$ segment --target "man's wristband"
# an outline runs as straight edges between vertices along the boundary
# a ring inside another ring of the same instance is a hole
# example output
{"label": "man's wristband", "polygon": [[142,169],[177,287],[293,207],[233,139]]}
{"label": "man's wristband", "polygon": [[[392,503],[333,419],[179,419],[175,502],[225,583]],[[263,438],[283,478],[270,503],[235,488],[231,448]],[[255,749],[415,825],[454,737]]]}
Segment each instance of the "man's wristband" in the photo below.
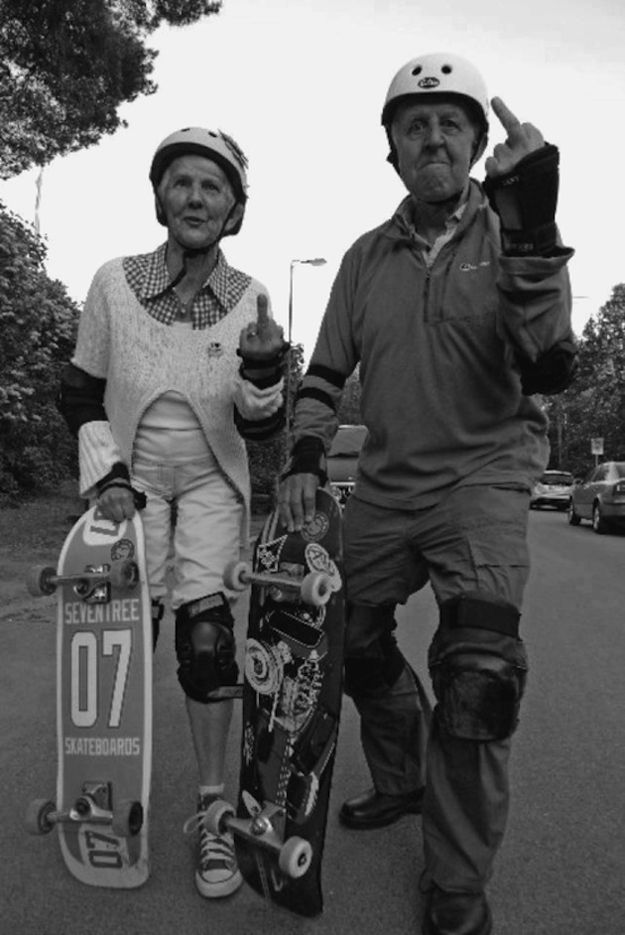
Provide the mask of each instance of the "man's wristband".
{"label": "man's wristband", "polygon": [[290,458],[285,471],[282,475],[282,479],[295,474],[312,474],[317,476],[323,486],[328,480],[327,475],[325,449],[322,440],[313,436],[304,436],[297,441],[293,447]]}
{"label": "man's wristband", "polygon": [[557,147],[550,143],[522,158],[511,173],[501,176],[487,177],[483,185],[491,206],[500,218],[502,245],[505,254],[513,256],[535,255],[540,256],[552,256],[557,249],[557,231],[555,221],[559,183],[559,152]]}

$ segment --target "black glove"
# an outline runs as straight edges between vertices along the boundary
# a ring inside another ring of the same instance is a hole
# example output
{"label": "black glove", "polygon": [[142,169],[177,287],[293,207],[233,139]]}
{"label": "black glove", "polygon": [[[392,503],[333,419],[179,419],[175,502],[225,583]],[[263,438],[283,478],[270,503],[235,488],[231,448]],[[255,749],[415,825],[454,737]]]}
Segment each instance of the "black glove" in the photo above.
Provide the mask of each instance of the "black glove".
{"label": "black glove", "polygon": [[505,254],[512,256],[553,256],[558,252],[555,219],[559,182],[559,149],[551,143],[522,158],[513,171],[506,175],[486,178],[484,188],[494,211],[498,214],[501,221],[502,246]]}

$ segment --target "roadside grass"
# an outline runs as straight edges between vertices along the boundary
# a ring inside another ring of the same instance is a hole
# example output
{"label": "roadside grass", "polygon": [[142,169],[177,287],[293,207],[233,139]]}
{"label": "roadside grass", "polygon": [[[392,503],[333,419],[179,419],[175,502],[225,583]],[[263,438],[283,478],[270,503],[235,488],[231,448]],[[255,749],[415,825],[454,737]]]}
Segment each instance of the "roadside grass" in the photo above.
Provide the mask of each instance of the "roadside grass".
{"label": "roadside grass", "polygon": [[[78,496],[76,483],[71,481],[64,484],[56,494],[45,494],[14,507],[0,509],[0,619],[16,619],[27,616],[38,618],[46,609],[43,605],[54,604],[54,598],[34,598],[27,592],[26,581],[29,569],[36,565],[56,565],[63,542],[72,525],[83,512],[84,502]],[[252,536],[256,535],[270,506],[268,499],[253,500]]]}

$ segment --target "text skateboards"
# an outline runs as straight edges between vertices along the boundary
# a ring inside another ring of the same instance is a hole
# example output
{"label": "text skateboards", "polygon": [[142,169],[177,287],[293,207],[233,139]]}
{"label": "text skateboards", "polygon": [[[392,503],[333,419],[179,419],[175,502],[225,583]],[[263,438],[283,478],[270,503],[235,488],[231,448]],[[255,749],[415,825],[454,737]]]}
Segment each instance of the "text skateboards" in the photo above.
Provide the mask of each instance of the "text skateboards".
{"label": "text skateboards", "polygon": [[32,594],[57,594],[57,802],[40,798],[29,805],[25,822],[30,833],[44,834],[57,825],[62,855],[69,870],[82,882],[97,886],[128,888],[140,886],[148,879],[148,814],[152,737],[152,640],[151,611],[145,566],[143,530],[139,515],[118,525],[101,517],[96,506],[84,513],[67,536],[56,567],[33,568],[27,585]]}
{"label": "text skateboards", "polygon": [[211,805],[206,821],[215,830],[232,829],[239,867],[246,881],[262,895],[303,916],[314,916],[322,911],[321,864],[341,705],[344,628],[344,607],[340,505],[326,489],[317,490],[315,516],[300,533],[288,533],[275,511],[268,517],[255,545],[252,568],[238,562],[226,574],[226,585],[238,590],[251,584],[243,695],[242,751],[237,815],[225,801]]}

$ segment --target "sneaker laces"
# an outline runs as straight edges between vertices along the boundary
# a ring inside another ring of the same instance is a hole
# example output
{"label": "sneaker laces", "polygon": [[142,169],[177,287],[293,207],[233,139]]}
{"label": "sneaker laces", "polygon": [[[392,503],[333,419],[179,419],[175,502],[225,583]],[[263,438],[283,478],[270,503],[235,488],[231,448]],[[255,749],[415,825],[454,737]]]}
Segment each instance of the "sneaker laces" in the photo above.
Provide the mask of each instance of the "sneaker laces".
{"label": "sneaker laces", "polygon": [[206,819],[207,809],[210,801],[200,801],[198,809],[183,825],[183,833],[190,836],[199,831],[200,863],[203,868],[207,868],[210,863],[225,864],[231,864],[235,861],[234,852],[234,843],[231,833],[216,834],[208,830],[206,826]]}

